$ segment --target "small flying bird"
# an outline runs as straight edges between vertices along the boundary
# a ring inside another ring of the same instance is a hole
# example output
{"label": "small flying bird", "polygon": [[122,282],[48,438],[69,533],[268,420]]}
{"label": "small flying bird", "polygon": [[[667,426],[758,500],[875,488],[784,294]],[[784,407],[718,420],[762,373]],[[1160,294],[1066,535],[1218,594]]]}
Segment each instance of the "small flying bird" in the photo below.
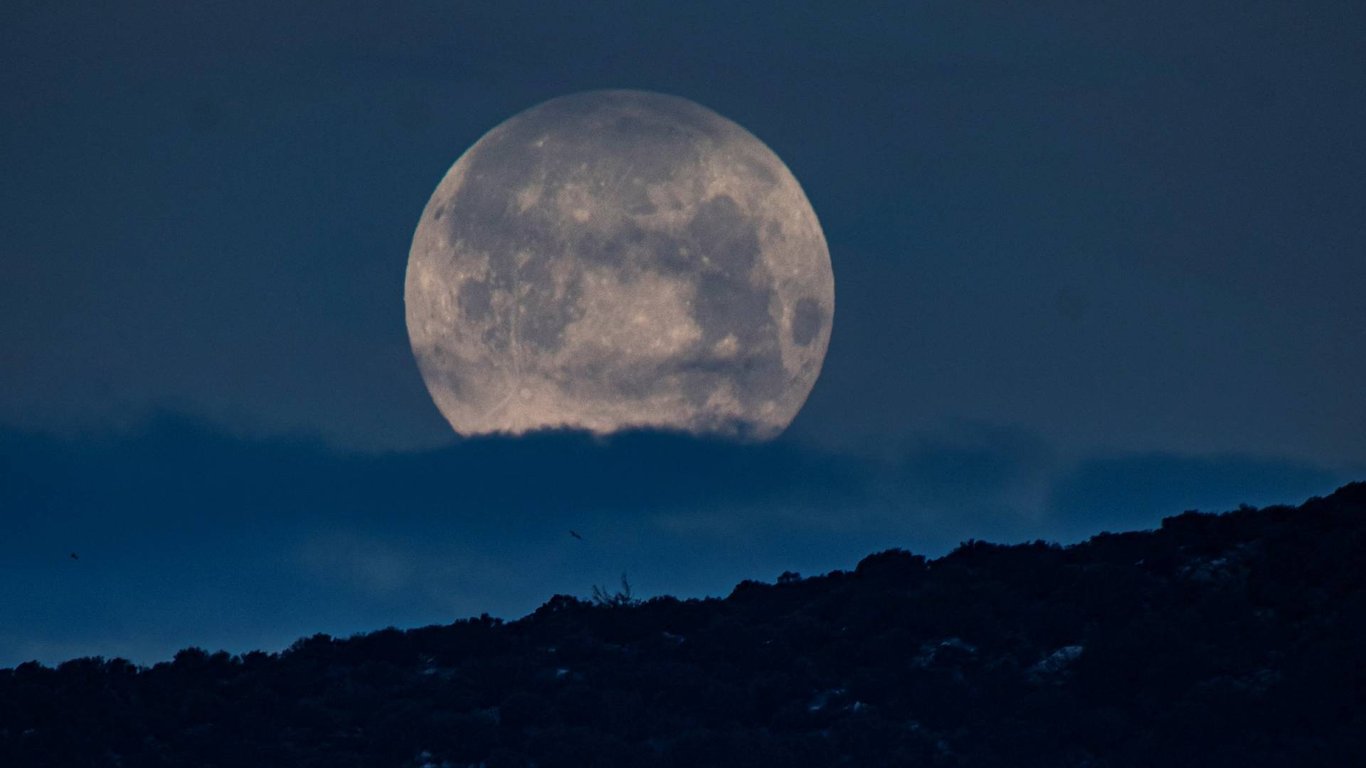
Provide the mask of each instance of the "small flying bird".
{"label": "small flying bird", "polygon": [[74,561],[75,560],[79,560],[79,557],[77,553],[73,552],[69,553],[69,558]]}
{"label": "small flying bird", "polygon": [[582,541],[583,537],[577,532],[573,530],[570,530],[569,533],[574,539]]}

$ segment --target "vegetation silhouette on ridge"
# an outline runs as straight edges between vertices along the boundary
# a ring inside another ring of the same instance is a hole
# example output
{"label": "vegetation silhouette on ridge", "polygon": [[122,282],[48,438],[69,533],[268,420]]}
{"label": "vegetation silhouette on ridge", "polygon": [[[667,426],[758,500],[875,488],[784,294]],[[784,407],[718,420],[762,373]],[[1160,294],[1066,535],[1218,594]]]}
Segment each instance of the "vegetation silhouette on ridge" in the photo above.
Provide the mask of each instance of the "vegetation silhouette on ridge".
{"label": "vegetation silhouette on ridge", "polygon": [[557,594],[528,617],[509,623],[485,616],[405,632],[392,628],[343,640],[316,634],[278,654],[181,651],[174,660],[143,669],[122,660],[78,659],[50,668],[34,663],[0,671],[0,765],[9,766],[522,766],[1182,766],[1357,765],[1366,747],[1366,483],[1356,483],[1297,507],[1244,508],[1221,515],[1190,512],[1165,519],[1157,531],[1103,534],[1069,548],[1043,542],[1006,546],[970,541],[936,561],[895,549],[868,556],[853,569],[806,579],[784,572],[775,584],[744,581],[724,600],[633,599],[624,577],[622,592],[595,589],[595,601]]}

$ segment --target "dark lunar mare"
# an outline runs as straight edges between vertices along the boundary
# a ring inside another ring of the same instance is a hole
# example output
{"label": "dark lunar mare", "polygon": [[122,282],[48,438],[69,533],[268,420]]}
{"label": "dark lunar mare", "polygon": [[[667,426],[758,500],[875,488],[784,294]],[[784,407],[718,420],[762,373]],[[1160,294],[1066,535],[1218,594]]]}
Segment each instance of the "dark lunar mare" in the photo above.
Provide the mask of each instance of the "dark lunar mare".
{"label": "dark lunar mare", "polygon": [[[581,286],[572,281],[565,296],[556,298],[551,273],[554,258],[571,258],[615,267],[629,266],[621,250],[640,230],[626,218],[617,228],[601,231],[567,222],[552,196],[543,196],[523,212],[517,193],[530,188],[557,190],[571,183],[589,183],[592,192],[626,214],[651,213],[655,207],[646,195],[648,185],[670,182],[679,163],[701,164],[698,143],[725,139],[707,116],[683,100],[637,104],[640,114],[619,115],[605,122],[600,110],[567,98],[544,105],[536,121],[512,119],[482,143],[470,159],[465,183],[440,218],[451,242],[489,258],[490,275],[487,281],[471,281],[461,288],[460,307],[465,320],[481,324],[489,321],[494,310],[488,298],[496,291],[526,290],[519,299],[531,324],[518,327],[519,341],[546,353],[559,349],[565,327],[580,317]],[[501,352],[511,348],[511,323],[494,323],[484,343]],[[506,233],[513,222],[531,259],[518,267],[516,251],[508,249]],[[618,97],[629,106],[640,98],[626,92]]]}
{"label": "dark lunar mare", "polygon": [[[493,293],[523,291],[518,303],[528,309],[516,327],[517,341],[540,353],[560,350],[565,328],[582,316],[580,280],[571,280],[564,296],[556,297],[552,273],[555,259],[567,258],[609,267],[629,279],[649,271],[682,276],[699,282],[693,316],[704,335],[695,348],[662,374],[681,377],[681,390],[698,406],[714,392],[718,374],[736,373],[741,383],[737,393],[746,406],[778,397],[785,384],[777,325],[770,313],[776,295],[762,261],[756,224],[731,197],[722,195],[701,203],[685,230],[676,236],[640,227],[628,215],[653,213],[657,208],[645,193],[650,184],[671,183],[680,163],[701,164],[700,147],[727,140],[723,128],[682,101],[662,111],[653,100],[639,112],[603,119],[601,112],[565,99],[546,106],[550,113],[534,122],[511,120],[472,154],[465,182],[451,206],[438,217],[452,242],[489,258],[489,279],[468,281],[459,292],[461,318],[478,325],[490,324],[482,342],[498,352],[511,349],[512,322],[493,322]],[[523,211],[517,193],[528,188],[555,190],[574,183],[585,184],[625,215],[610,228],[573,226],[557,208],[554,195],[545,194]],[[579,376],[563,376],[564,383],[583,382],[574,389],[646,395],[655,376],[594,363]],[[529,260],[517,265],[517,251],[507,247],[506,231],[514,220]],[[735,336],[736,351],[727,357],[712,350],[729,335]],[[773,174],[750,160],[743,167],[772,184]],[[809,322],[804,331],[808,341],[815,331]],[[548,135],[544,124],[556,126]]]}

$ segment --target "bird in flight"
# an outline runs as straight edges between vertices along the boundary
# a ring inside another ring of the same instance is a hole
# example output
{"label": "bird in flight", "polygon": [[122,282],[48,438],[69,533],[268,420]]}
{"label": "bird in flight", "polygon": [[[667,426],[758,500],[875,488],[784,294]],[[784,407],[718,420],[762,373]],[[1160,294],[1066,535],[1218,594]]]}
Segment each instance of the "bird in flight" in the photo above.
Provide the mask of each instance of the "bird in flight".
{"label": "bird in flight", "polygon": [[583,537],[577,532],[573,530],[570,530],[569,533],[574,539],[582,541]]}
{"label": "bird in flight", "polygon": [[69,553],[69,558],[74,561],[75,560],[79,560],[79,557],[77,553],[73,552]]}

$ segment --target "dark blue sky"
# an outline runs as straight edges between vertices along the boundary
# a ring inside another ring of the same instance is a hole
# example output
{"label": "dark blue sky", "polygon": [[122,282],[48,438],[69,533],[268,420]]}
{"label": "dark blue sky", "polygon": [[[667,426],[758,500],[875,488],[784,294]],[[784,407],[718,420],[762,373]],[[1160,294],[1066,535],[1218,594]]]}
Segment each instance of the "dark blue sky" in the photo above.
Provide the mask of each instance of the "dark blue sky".
{"label": "dark blue sky", "polygon": [[[0,7],[0,535],[0,663],[98,653],[152,661],[180,646],[279,647],[298,635],[440,621],[483,611],[515,617],[557,591],[583,595],[626,570],[643,593],[722,594],[739,579],[851,567],[863,553],[896,545],[936,554],[964,539],[1080,538],[1104,528],[1143,526],[1186,508],[1297,500],[1366,473],[1366,146],[1366,11],[1356,2],[1184,2],[626,3],[79,3],[12,1]],[[609,87],[646,88],[688,97],[738,122],[770,145],[800,179],[825,229],[836,277],[837,308],[829,356],[806,408],[778,445],[744,447],[650,435],[604,443],[567,436],[458,443],[430,401],[408,350],[401,295],[409,241],[423,205],[448,166],[482,133],[517,111],[566,92]]]}

